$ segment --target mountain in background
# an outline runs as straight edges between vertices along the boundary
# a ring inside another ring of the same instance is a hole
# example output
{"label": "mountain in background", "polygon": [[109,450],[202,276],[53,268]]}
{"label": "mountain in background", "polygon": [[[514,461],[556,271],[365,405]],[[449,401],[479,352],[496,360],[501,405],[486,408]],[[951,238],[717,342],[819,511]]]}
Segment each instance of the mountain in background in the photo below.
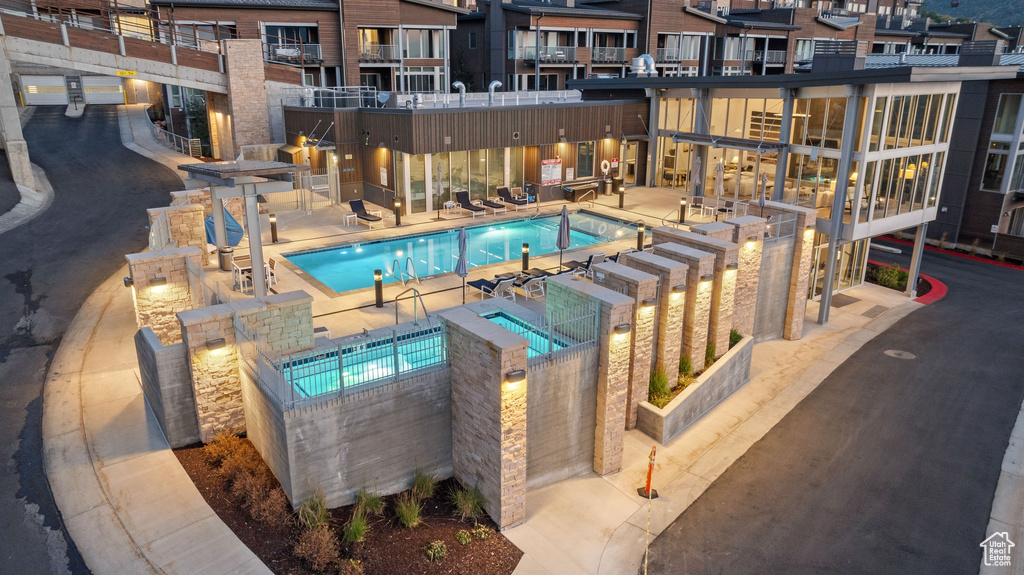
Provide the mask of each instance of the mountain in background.
{"label": "mountain in background", "polygon": [[950,0],[926,0],[922,7],[922,15],[931,17],[934,22],[938,18],[924,12],[932,12],[950,19],[963,19],[967,21],[976,21],[994,24],[998,26],[1007,26],[1024,25],[1024,0],[960,0],[958,7],[952,8]]}

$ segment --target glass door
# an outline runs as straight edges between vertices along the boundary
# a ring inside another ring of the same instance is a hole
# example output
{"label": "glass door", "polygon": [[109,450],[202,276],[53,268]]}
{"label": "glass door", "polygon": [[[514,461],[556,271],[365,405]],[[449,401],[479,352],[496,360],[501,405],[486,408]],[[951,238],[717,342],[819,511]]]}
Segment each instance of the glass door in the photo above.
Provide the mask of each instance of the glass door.
{"label": "glass door", "polygon": [[636,186],[637,153],[638,143],[627,141],[621,153],[620,168],[620,172],[624,180],[624,186]]}

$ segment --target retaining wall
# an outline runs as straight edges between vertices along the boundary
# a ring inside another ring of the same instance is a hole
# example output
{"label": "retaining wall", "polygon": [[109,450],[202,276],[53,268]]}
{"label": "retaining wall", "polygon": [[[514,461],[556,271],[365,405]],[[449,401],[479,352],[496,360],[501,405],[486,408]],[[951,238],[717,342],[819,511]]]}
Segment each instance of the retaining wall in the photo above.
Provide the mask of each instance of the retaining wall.
{"label": "retaining wall", "polygon": [[182,343],[164,346],[151,328],[145,326],[135,334],[135,343],[143,392],[171,447],[176,448],[198,442],[200,438],[189,368],[189,362],[186,345]]}
{"label": "retaining wall", "polygon": [[759,342],[782,338],[785,328],[795,245],[795,237],[790,237],[764,242],[761,257],[761,273],[758,285],[756,313],[754,319],[754,330],[753,334],[755,342]]}

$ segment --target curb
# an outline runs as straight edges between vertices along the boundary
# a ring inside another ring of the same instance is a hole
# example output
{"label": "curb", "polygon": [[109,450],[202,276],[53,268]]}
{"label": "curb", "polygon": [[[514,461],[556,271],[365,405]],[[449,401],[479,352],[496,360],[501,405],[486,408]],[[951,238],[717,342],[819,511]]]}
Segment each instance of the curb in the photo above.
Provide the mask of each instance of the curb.
{"label": "curb", "polygon": [[30,221],[44,212],[53,204],[55,193],[45,173],[39,166],[32,164],[33,173],[36,189],[31,189],[22,185],[17,185],[21,198],[19,202],[8,212],[0,216],[0,234],[14,229]]}
{"label": "curb", "polygon": [[[1002,267],[1024,271],[1024,266],[1019,266],[1003,262],[996,261],[986,258],[957,252],[928,245],[924,245],[923,249],[928,251],[980,262]],[[884,236],[883,240],[906,245],[913,245],[913,242]]]}
{"label": "curb", "polygon": [[[941,281],[931,276],[919,272],[919,277],[925,279],[931,284],[932,288],[928,293],[913,299],[912,301],[925,305],[929,305],[938,301],[946,296],[948,292],[948,287]],[[866,262],[881,267],[887,267],[889,265],[870,259]]]}

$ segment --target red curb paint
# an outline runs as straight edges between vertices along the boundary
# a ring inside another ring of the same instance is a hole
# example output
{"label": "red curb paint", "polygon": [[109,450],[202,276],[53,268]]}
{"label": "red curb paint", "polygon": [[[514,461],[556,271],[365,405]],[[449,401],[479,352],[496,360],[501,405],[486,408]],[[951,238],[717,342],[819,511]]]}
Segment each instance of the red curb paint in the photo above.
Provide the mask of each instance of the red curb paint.
{"label": "red curb paint", "polygon": [[[977,256],[973,256],[969,254],[965,254],[932,246],[925,245],[924,249],[930,251],[940,253],[971,260],[981,262],[1006,268],[1024,271],[1024,266],[1019,266],[1003,262],[1000,262]],[[884,240],[906,245],[913,245],[913,242],[884,236]]]}
{"label": "red curb paint", "polygon": [[[919,272],[919,277],[923,278],[931,284],[931,290],[926,294],[914,299],[913,301],[926,305],[936,302],[946,296],[948,292],[948,287],[942,282],[931,276]],[[883,267],[887,267],[892,264],[885,264],[869,259],[868,263]]]}

